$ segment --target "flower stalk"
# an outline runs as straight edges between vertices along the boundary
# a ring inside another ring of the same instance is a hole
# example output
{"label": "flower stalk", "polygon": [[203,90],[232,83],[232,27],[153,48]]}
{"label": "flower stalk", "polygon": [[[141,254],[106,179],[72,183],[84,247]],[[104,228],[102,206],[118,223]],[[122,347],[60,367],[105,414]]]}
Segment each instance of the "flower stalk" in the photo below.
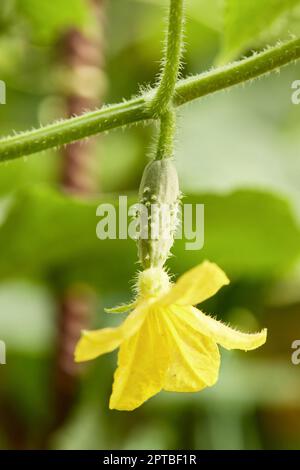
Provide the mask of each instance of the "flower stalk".
{"label": "flower stalk", "polygon": [[160,116],[160,126],[159,135],[157,143],[157,148],[155,158],[157,160],[161,160],[167,158],[172,158],[174,153],[174,137],[176,126],[176,115],[175,108],[170,107]]}
{"label": "flower stalk", "polygon": [[174,240],[177,224],[179,201],[180,192],[177,171],[171,159],[174,152],[174,138],[176,127],[176,112],[172,104],[175,88],[179,73],[182,50],[183,27],[184,21],[183,8],[184,0],[170,0],[170,7],[168,21],[168,30],[166,38],[165,53],[163,60],[164,65],[159,85],[151,106],[155,115],[160,119],[160,128],[157,143],[157,149],[154,158],[145,168],[140,187],[140,202],[145,211],[141,210],[139,216],[140,225],[142,228],[138,243],[138,254],[141,265],[145,269],[163,267],[170,253]]}

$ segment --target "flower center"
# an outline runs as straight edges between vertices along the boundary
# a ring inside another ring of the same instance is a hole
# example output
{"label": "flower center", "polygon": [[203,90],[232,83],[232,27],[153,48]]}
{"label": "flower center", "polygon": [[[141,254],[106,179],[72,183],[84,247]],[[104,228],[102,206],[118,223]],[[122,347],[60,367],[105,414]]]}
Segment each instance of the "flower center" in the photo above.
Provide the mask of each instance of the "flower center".
{"label": "flower center", "polygon": [[168,274],[161,268],[156,267],[152,267],[143,271],[139,275],[137,285],[138,295],[141,297],[157,297],[165,293],[169,290],[171,284],[169,278]]}

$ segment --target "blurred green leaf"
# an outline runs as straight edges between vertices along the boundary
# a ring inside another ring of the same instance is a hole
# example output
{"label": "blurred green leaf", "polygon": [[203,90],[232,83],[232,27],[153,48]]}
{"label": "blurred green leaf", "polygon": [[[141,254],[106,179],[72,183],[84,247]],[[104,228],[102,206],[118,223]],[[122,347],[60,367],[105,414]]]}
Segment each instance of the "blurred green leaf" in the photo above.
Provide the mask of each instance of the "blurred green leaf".
{"label": "blurred green leaf", "polygon": [[170,443],[174,442],[174,431],[167,423],[162,421],[157,423],[157,421],[146,425],[143,423],[141,427],[137,427],[130,433],[129,433],[124,443],[123,450],[155,450],[159,449],[162,450],[166,449],[170,449]]}
{"label": "blurred green leaf", "polygon": [[51,412],[50,401],[51,390],[49,386],[50,380],[50,371],[51,365],[45,357],[37,355],[18,354],[10,353],[8,357],[8,362],[1,372],[0,383],[0,393],[9,398],[13,404],[15,413],[19,414],[25,425],[30,429],[30,434],[38,434],[42,421],[46,420]]}
{"label": "blurred green leaf", "polygon": [[6,252],[7,256],[0,261],[0,277],[4,278],[9,277],[53,275],[58,282],[61,270],[63,280],[68,284],[68,272],[73,281],[82,280],[114,290],[118,282],[127,285],[129,272],[135,272],[135,243],[128,240],[109,240],[101,241],[96,236],[96,225],[99,220],[96,216],[96,209],[99,204],[105,202],[116,203],[115,199],[107,197],[96,200],[82,200],[67,196],[59,192],[42,186],[38,186],[21,191],[16,195],[8,215],[0,230],[0,239],[7,240],[8,244]]}
{"label": "blurred green leaf", "polygon": [[[213,29],[221,30],[222,18],[222,4],[223,0],[211,0],[208,2],[205,0],[189,0],[186,5],[187,14],[189,18],[193,18],[197,20],[207,26]],[[139,3],[152,4],[156,5],[160,8],[168,6],[168,0],[134,0]]]}
{"label": "blurred green leaf", "polygon": [[266,192],[252,190],[240,190],[227,195],[209,195],[189,197],[183,200],[189,203],[203,203],[205,207],[205,242],[203,250],[199,252],[185,250],[185,240],[177,241],[174,251],[176,255],[171,261],[175,268],[175,272],[193,266],[204,258],[214,261],[224,268],[231,278],[236,277],[266,278],[270,276],[279,276],[294,263],[300,254],[300,230],[294,219],[288,203],[279,197]]}
{"label": "blurred green leaf", "polygon": [[104,433],[103,418],[101,415],[98,402],[91,401],[81,404],[75,409],[73,414],[66,424],[55,433],[51,440],[51,448],[58,450],[74,450],[79,449],[90,450],[103,449],[107,438]]}
{"label": "blurred green leaf", "polygon": [[[64,283],[84,281],[91,283],[101,290],[112,291],[123,289],[129,290],[128,284],[137,268],[135,243],[131,240],[99,240],[96,236],[96,225],[99,220],[96,216],[96,208],[102,202],[110,202],[116,204],[116,199],[100,198],[96,201],[86,201],[63,195],[56,191],[45,187],[27,188],[17,195],[0,230],[0,243],[3,249],[0,265],[0,278],[34,275],[52,276],[55,281]],[[175,255],[169,262],[177,273],[196,264],[205,257],[217,262],[232,276],[248,276],[267,277],[277,275],[294,263],[299,255],[299,228],[294,220],[288,202],[266,192],[250,191],[238,191],[228,195],[201,195],[185,197],[184,203],[205,203],[205,245],[202,251],[186,251],[185,240],[177,240],[173,251]],[[137,201],[134,196],[128,199],[129,205]]]}
{"label": "blurred green leaf", "polygon": [[[258,356],[254,359],[245,358],[245,353],[229,352],[222,350],[222,366],[218,383],[213,387],[197,393],[184,394],[174,393],[160,393],[148,406],[152,411],[155,405],[157,409],[166,410],[167,407],[174,407],[185,402],[193,402],[200,408],[206,403],[210,411],[218,410],[233,407],[237,410],[240,409],[244,411],[253,409],[256,405],[277,406],[283,405],[288,406],[298,405],[299,401],[299,396],[298,391],[300,382],[298,369],[290,362],[276,358],[271,360],[259,357],[257,353],[252,353],[252,356]],[[275,389],[278,393],[273,393]]]}
{"label": "blurred green leaf", "polygon": [[300,193],[299,180],[300,176],[299,139],[300,106],[292,106],[290,98],[291,83],[300,71],[291,66],[279,75],[275,74],[266,81],[259,81],[255,85],[244,88],[236,88],[229,93],[218,94],[183,110],[182,121],[178,134],[179,135],[176,156],[182,191],[186,193],[226,193],[241,189],[254,188],[278,194],[288,198],[300,220]]}
{"label": "blurred green leaf", "polygon": [[69,27],[80,28],[86,24],[89,18],[88,9],[88,3],[83,0],[59,0],[44,1],[36,0],[17,0],[17,7],[20,12],[29,22],[31,26],[32,35],[35,40],[48,43],[56,40],[59,34]]}
{"label": "blurred green leaf", "polygon": [[295,6],[299,4],[299,0],[267,0],[263,1],[259,0],[225,0],[224,21],[224,44],[221,56],[223,61],[229,61],[233,59],[254,41],[263,32],[269,27],[283,14],[290,11]]}
{"label": "blurred green leaf", "polygon": [[7,345],[9,356],[12,351],[26,353],[30,355],[50,353],[48,352],[52,350],[55,331],[54,321],[56,312],[56,308],[54,300],[46,288],[41,286],[23,282],[15,282],[13,283],[2,283],[0,287],[0,310],[2,313],[0,316],[0,325],[1,339],[5,341]]}

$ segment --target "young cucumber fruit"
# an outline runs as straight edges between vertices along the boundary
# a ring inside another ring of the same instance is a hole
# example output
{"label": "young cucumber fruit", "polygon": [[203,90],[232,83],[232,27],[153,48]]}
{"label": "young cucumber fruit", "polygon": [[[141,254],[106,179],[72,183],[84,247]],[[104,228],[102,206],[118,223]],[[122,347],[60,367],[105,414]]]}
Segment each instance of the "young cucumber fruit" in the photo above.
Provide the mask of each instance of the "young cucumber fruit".
{"label": "young cucumber fruit", "polygon": [[139,196],[140,201],[139,208],[139,219],[140,233],[138,241],[138,252],[140,261],[144,269],[152,267],[162,267],[169,255],[172,246],[174,242],[174,237],[177,226],[180,196],[179,185],[177,171],[170,157],[169,159],[155,160],[150,162],[145,168],[140,185]]}

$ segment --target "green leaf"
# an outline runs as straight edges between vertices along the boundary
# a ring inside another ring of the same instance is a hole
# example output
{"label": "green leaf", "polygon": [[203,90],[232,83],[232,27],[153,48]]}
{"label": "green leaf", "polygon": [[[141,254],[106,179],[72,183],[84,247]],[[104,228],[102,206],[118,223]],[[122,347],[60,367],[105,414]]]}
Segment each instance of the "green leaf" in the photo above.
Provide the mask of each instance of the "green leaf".
{"label": "green leaf", "polygon": [[102,198],[93,201],[76,199],[45,187],[39,186],[26,189],[19,192],[12,203],[6,219],[0,230],[0,240],[7,240],[6,256],[2,257],[0,261],[0,278],[13,277],[52,275],[57,282],[84,281],[93,283],[100,287],[114,291],[116,285],[127,288],[130,272],[132,276],[136,268],[135,261],[136,246],[132,240],[99,240],[96,235],[96,225],[99,220],[96,216],[96,209],[100,203],[116,203],[116,199]]}
{"label": "green leaf", "polygon": [[32,34],[35,40],[47,43],[51,42],[57,39],[58,35],[63,32],[67,27],[80,28],[86,24],[89,18],[88,9],[88,3],[83,0],[53,0],[49,1],[31,0],[17,0],[17,7],[20,12],[29,22],[31,26]]}
{"label": "green leaf", "polygon": [[[0,287],[0,311],[4,313],[0,315],[0,326],[1,338],[7,345],[9,355],[12,351],[25,353],[32,356],[39,354],[48,354],[52,349],[53,340],[55,332],[54,321],[56,310],[55,302],[50,293],[45,287],[30,283],[20,282],[2,283]],[[24,328],[25,323],[29,328]]]}
{"label": "green leaf", "polygon": [[299,146],[299,129],[300,107],[290,105],[290,87],[295,75],[295,69],[292,65],[279,75],[275,74],[266,81],[258,81],[255,87],[236,88],[229,93],[217,95],[186,108],[183,113],[179,142],[177,148],[176,159],[182,191],[187,194],[210,193],[226,193],[247,188],[259,188],[264,191],[280,194],[289,199],[300,221],[300,189],[299,185],[300,171]]}
{"label": "green leaf", "polygon": [[[51,390],[49,386],[49,377],[51,365],[46,358],[40,355],[33,355],[21,353],[17,354],[9,350],[8,362],[6,366],[1,369],[0,386],[0,391],[1,397],[9,397],[15,411],[20,416],[25,427],[35,430],[40,429],[42,421],[44,423],[51,419]],[[19,330],[24,332],[27,327],[15,325]]]}
{"label": "green leaf", "polygon": [[[291,406],[292,403],[298,404],[299,398],[296,392],[300,385],[300,378],[297,372],[297,367],[293,366],[288,360],[272,359],[261,359],[263,358],[252,359],[246,358],[237,354],[232,355],[226,351],[222,351],[222,364],[219,381],[213,388],[204,390],[201,394],[160,393],[154,405],[154,401],[149,407],[156,407],[157,411],[183,406],[185,402],[190,404],[194,401],[196,407],[203,407],[205,403],[210,409],[228,410],[249,409],[253,410],[253,406]],[[272,393],[276,389],[278,393]]]}
{"label": "green leaf", "polygon": [[178,240],[175,251],[176,255],[172,260],[174,272],[187,269],[203,259],[208,259],[217,263],[228,273],[230,278],[238,278],[243,277],[259,279],[282,275],[299,258],[300,252],[299,236],[300,230],[294,219],[288,203],[279,197],[263,191],[240,190],[227,195],[208,195],[189,197],[183,200],[184,203],[204,203],[205,213],[204,221],[205,235],[204,249],[199,252],[186,250],[185,241]]}
{"label": "green leaf", "polygon": [[[89,402],[83,402],[73,411],[71,418],[51,437],[51,448],[58,450],[74,450],[81,449],[88,450],[103,449],[103,442],[105,442],[106,435],[104,430],[103,417],[100,412],[100,405],[99,401],[89,400]],[[96,414],[94,410],[98,410]]]}
{"label": "green leaf", "polygon": [[[16,196],[0,229],[0,243],[2,247],[2,253],[0,261],[0,279],[30,276],[47,276],[57,283],[88,282],[101,291],[109,292],[124,291],[130,299],[130,282],[138,268],[135,243],[131,240],[99,240],[96,236],[96,226],[100,219],[96,217],[96,208],[102,202],[112,202],[116,205],[116,199],[101,199],[94,201],[79,200],[59,193],[52,189],[40,187],[24,190]],[[299,240],[300,231],[294,219],[288,203],[284,200],[267,192],[250,191],[237,191],[228,195],[201,195],[185,197],[184,203],[205,203],[205,242],[204,249],[199,251],[186,251],[185,241],[177,240],[169,263],[174,273],[179,273],[193,266],[206,258],[216,262],[227,271],[230,277],[245,277],[268,278],[279,275],[293,264],[299,256],[300,249]],[[127,201],[129,205],[137,201],[134,196]]]}
{"label": "green leaf", "polygon": [[280,16],[288,12],[300,2],[298,0],[225,0],[224,19],[224,41],[223,50],[221,54],[221,58],[222,62],[229,61],[233,59],[241,53],[257,39],[259,35],[272,25]]}

